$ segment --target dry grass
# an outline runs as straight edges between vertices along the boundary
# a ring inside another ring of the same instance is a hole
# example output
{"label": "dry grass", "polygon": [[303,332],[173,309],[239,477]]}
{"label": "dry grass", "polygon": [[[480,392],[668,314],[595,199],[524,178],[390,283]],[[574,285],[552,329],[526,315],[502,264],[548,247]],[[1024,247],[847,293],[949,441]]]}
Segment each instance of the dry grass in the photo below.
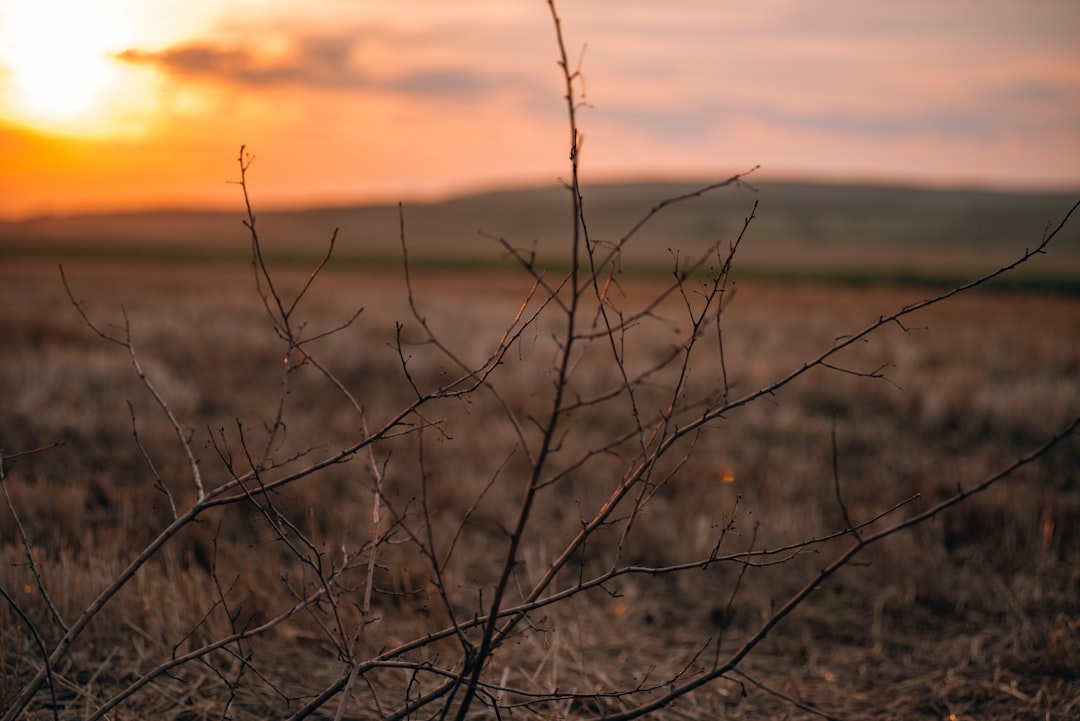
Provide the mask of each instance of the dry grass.
{"label": "dry grass", "polygon": [[[845,525],[833,489],[833,432],[845,505],[853,518],[866,518],[918,492],[917,510],[1017,458],[1077,414],[1080,400],[1080,300],[1064,297],[976,293],[928,310],[845,353],[836,363],[864,372],[889,363],[882,381],[822,370],[709,426],[687,461],[646,507],[625,553],[630,562],[660,566],[708,554],[723,530],[724,552],[777,546],[827,534]],[[775,690],[843,718],[1063,718],[1080,711],[1074,690],[1080,674],[1080,444],[1073,438],[1039,464],[932,522],[866,552],[776,630],[740,669]],[[193,494],[176,438],[134,376],[127,355],[82,327],[52,267],[27,261],[0,267],[0,399],[0,446],[8,453],[63,441],[63,447],[11,464],[7,485],[61,616],[71,619],[169,519],[169,506],[132,435],[131,404],[140,440],[180,502]],[[747,575],[733,598],[738,568],[724,565],[675,576],[632,576],[554,607],[499,651],[491,671],[513,683],[591,694],[697,673],[717,647],[734,648],[771,609],[818,572],[832,554],[828,545]],[[209,482],[226,479],[212,439],[255,443],[274,412],[281,352],[246,272],[236,269],[89,264],[66,269],[76,295],[98,323],[118,322],[125,307],[143,367],[190,431]],[[65,718],[77,718],[165,657],[228,631],[228,621],[213,611],[215,578],[224,585],[234,623],[257,623],[287,608],[305,573],[249,505],[215,509],[170,543],[90,628],[57,671]],[[483,393],[434,407],[444,431],[398,440],[386,460],[386,502],[407,528],[425,497],[435,540],[447,547],[465,516],[469,519],[446,574],[455,612],[469,617],[498,569],[507,525],[519,501],[519,461],[504,463],[517,439],[500,417],[496,397]],[[724,316],[724,363],[733,395],[759,388],[880,315],[918,298],[914,290],[742,283]],[[400,274],[359,272],[325,274],[305,308],[312,331],[333,328],[363,306],[358,323],[314,349],[375,420],[410,399],[394,344],[396,321],[406,321],[405,338],[417,338]],[[465,362],[481,361],[513,318],[529,284],[519,276],[430,274],[413,278],[421,313]],[[242,684],[229,718],[281,717],[341,671],[314,617],[301,615],[248,647],[263,679]],[[275,505],[332,558],[340,547],[359,548],[371,537],[372,480],[359,458],[275,494]],[[369,654],[443,627],[447,620],[424,567],[406,543],[381,551],[373,622],[360,643]],[[603,498],[620,463],[597,460],[544,493],[523,546],[519,584],[526,587]],[[318,458],[358,435],[359,418],[319,374],[306,370],[293,379],[286,438],[275,454]],[[191,663],[115,711],[111,718],[218,718],[227,695],[221,674],[241,673],[240,663],[222,658],[211,668]],[[733,674],[661,713],[665,718],[803,718],[806,713]],[[551,328],[536,327],[499,371],[498,391],[523,417],[550,397]],[[28,569],[14,521],[2,515],[3,588],[20,599],[43,634],[55,636]],[[37,668],[38,657],[21,621],[5,607],[0,692]],[[644,323],[631,337],[630,368],[645,367],[681,341],[685,329],[670,320]],[[559,453],[568,455],[627,423],[616,413],[584,409]],[[403,672],[378,676],[372,687],[354,690],[357,718],[380,712],[371,704],[420,682]],[[411,346],[410,372],[420,386],[434,384],[454,370],[427,346]],[[587,717],[623,705],[622,699],[569,699],[538,710],[551,718]],[[715,346],[694,359],[687,395],[715,393],[720,363]],[[609,370],[584,358],[573,390],[596,390],[618,381]],[[585,571],[601,567],[618,539],[615,531],[599,535],[579,563]],[[631,309],[656,293],[657,280],[625,280],[621,305]],[[678,319],[677,299],[657,313]],[[645,388],[642,407],[664,402]]]}

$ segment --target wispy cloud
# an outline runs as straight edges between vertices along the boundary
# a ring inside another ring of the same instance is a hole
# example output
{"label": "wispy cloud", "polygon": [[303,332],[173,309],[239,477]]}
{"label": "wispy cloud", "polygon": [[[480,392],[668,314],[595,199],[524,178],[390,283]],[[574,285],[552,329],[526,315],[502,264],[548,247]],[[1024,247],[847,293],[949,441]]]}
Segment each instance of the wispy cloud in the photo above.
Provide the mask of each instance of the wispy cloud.
{"label": "wispy cloud", "polygon": [[270,55],[250,47],[223,44],[193,43],[175,46],[157,51],[130,49],[117,54],[117,58],[127,63],[150,65],[171,74],[210,81],[215,83],[257,88],[284,86],[350,91],[360,89],[423,95],[433,94],[476,95],[497,91],[500,86],[515,85],[515,79],[468,67],[438,67],[407,69],[397,72],[385,68],[373,69],[360,62],[362,41],[349,36],[300,36],[292,38],[287,50]]}

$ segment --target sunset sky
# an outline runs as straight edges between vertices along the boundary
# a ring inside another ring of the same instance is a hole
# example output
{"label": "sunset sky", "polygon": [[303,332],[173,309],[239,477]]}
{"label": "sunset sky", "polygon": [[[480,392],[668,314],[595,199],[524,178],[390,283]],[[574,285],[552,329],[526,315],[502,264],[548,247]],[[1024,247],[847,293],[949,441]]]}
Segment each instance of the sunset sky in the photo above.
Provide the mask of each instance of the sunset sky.
{"label": "sunset sky", "polygon": [[[549,7],[536,0],[0,0],[0,217],[148,207],[238,206],[236,156],[242,143],[257,157],[250,178],[254,199],[264,207],[435,197],[505,184],[550,183],[566,175],[567,132]],[[569,52],[581,69],[587,106],[581,113],[584,180],[662,177],[722,178],[760,163],[762,179],[791,177],[1001,187],[1080,188],[1080,0],[907,0],[901,3],[854,0],[563,0],[559,5]]]}

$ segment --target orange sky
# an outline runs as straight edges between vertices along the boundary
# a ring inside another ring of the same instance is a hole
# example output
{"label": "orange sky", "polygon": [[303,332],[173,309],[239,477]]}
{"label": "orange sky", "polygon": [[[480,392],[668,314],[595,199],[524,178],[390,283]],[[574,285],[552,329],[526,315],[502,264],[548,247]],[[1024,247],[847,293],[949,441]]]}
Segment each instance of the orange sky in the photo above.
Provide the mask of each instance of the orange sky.
{"label": "orange sky", "polygon": [[[243,143],[257,156],[251,178],[253,196],[263,207],[439,195],[509,183],[551,182],[566,173],[566,128],[550,17],[544,0],[352,0],[0,0],[0,217],[154,206],[238,207],[236,152]],[[588,106],[582,112],[584,180],[657,175],[721,178],[761,163],[761,178],[793,176],[1006,187],[1080,187],[1080,3],[1075,0],[907,0],[901,4],[855,0],[775,0],[759,3],[724,0],[564,0],[560,6],[570,52],[580,58]]]}

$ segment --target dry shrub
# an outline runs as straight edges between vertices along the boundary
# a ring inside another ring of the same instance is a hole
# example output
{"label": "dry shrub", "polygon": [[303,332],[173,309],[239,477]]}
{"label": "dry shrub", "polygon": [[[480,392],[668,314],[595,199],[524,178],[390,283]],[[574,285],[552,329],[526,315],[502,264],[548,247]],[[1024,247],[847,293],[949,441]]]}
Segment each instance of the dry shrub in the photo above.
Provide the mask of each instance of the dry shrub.
{"label": "dry shrub", "polygon": [[[69,267],[62,287],[33,263],[5,273],[2,363],[5,515],[1,691],[7,717],[187,718],[491,716],[740,718],[783,712],[878,716],[982,710],[999,715],[1064,710],[1077,659],[1078,511],[1075,374],[1080,307],[1074,299],[943,293],[912,304],[909,291],[737,283],[731,267],[743,234],[722,239],[701,260],[679,258],[669,279],[625,275],[620,261],[635,232],[602,244],[588,236],[577,173],[576,80],[562,53],[574,162],[568,187],[573,224],[554,271],[504,239],[501,250],[520,265],[519,275],[404,273],[334,272],[332,262],[305,274],[268,265],[249,206],[253,279],[230,268]],[[742,181],[737,177],[663,203],[643,218]],[[1045,251],[1065,221],[1015,263]],[[1008,705],[1001,684],[1027,683]],[[241,152],[241,186],[246,196],[249,159]],[[1040,647],[1055,650],[1055,662],[1038,661]],[[871,693],[890,682],[897,693]]]}

